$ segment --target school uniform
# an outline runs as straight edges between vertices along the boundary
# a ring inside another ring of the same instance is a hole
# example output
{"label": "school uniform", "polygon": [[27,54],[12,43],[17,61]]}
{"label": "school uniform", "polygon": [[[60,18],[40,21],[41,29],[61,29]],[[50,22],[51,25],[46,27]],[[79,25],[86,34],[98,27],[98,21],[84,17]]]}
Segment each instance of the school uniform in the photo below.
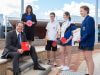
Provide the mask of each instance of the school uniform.
{"label": "school uniform", "polygon": [[64,37],[65,32],[68,27],[69,27],[72,22],[68,20],[67,20],[65,21],[64,21],[60,29],[61,34],[61,38]]}
{"label": "school uniform", "polygon": [[47,33],[48,38],[46,47],[45,48],[47,51],[52,50],[52,51],[56,51],[57,50],[57,46],[53,47],[52,44],[55,40],[56,41],[57,32],[60,25],[59,22],[56,21],[52,22],[50,21],[47,25],[46,27]]}
{"label": "school uniform", "polygon": [[[63,37],[67,39],[69,39],[72,35],[73,37],[73,35],[72,31],[76,29],[78,27],[74,26],[76,25],[74,24],[70,21],[67,20],[67,21],[62,24],[61,31],[61,39]],[[64,44],[60,43],[61,46],[68,46],[66,45],[71,46],[72,44],[72,38],[70,41]]]}
{"label": "school uniform", "polygon": [[[71,23],[69,27],[69,28],[66,29],[64,36],[67,40],[68,39],[72,36],[73,36],[73,29],[74,31],[77,27],[76,28],[75,24]],[[71,46],[72,46],[72,39],[67,43],[66,44],[66,45]]]}
{"label": "school uniform", "polygon": [[92,51],[94,50],[95,36],[95,22],[92,16],[91,18],[89,15],[87,16],[86,16],[81,25],[81,39],[79,45],[79,49],[85,51],[85,50]]}

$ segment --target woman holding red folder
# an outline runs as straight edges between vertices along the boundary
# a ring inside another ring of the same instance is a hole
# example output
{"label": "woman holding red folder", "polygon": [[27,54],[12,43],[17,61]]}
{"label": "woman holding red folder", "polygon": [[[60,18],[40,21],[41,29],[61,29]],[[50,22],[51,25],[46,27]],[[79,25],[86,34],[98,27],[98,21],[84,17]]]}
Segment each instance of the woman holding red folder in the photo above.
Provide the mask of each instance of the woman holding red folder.
{"label": "woman holding red folder", "polygon": [[27,39],[31,45],[32,40],[33,42],[34,40],[34,30],[35,26],[37,23],[36,15],[34,13],[33,15],[33,10],[31,5],[29,5],[26,7],[26,11],[22,16],[21,22],[22,21],[24,25],[24,31],[26,35]]}
{"label": "woman holding red folder", "polygon": [[[61,70],[65,70],[63,71],[68,70],[70,69],[71,53],[72,39],[72,31],[76,29],[76,28],[75,24],[72,24],[71,21],[70,13],[69,12],[65,12],[63,15],[64,21],[60,29],[60,34],[61,32],[60,36],[61,35],[60,41],[61,40],[60,48],[61,58],[61,67],[60,65]],[[67,65],[65,62],[65,57],[66,59],[65,55],[66,55],[65,53],[67,52],[67,57],[68,57],[67,60]]]}

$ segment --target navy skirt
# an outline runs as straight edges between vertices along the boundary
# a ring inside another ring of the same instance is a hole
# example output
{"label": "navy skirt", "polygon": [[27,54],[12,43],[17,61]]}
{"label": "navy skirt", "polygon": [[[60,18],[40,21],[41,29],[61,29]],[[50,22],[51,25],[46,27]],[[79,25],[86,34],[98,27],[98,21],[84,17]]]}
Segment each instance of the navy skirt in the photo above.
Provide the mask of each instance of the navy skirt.
{"label": "navy skirt", "polygon": [[81,46],[79,44],[79,49],[83,51],[93,51],[94,49],[94,45],[93,47]]}

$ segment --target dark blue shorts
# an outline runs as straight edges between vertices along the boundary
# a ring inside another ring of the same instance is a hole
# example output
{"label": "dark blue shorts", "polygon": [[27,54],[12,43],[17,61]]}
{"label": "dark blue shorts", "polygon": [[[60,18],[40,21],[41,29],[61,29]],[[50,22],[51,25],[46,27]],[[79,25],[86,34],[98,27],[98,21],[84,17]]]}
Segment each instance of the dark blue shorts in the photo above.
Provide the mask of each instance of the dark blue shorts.
{"label": "dark blue shorts", "polygon": [[94,50],[94,46],[92,47],[83,46],[79,46],[79,49],[83,51],[93,51]]}
{"label": "dark blue shorts", "polygon": [[55,47],[52,46],[52,43],[55,41],[49,40],[48,39],[47,44],[45,47],[45,50],[50,51],[57,51],[57,46]]}

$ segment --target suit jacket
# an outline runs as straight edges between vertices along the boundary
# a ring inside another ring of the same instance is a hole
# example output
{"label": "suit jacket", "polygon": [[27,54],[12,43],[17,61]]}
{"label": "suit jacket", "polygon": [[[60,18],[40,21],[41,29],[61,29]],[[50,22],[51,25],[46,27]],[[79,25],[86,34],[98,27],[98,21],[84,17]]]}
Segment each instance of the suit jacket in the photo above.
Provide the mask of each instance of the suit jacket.
{"label": "suit jacket", "polygon": [[95,38],[95,22],[93,18],[94,17],[87,16],[86,17],[82,23],[81,28],[81,38],[80,45],[82,46],[89,47],[93,47],[94,46]]}
{"label": "suit jacket", "polygon": [[[5,45],[6,43],[5,48],[2,54],[2,58],[7,58],[8,53],[11,52],[17,52],[18,48],[19,50],[19,45],[21,47],[19,44],[17,35],[16,30],[12,30],[14,31],[11,31],[7,33],[6,41]],[[21,35],[22,42],[28,41],[27,40],[25,34],[22,32]]]}

